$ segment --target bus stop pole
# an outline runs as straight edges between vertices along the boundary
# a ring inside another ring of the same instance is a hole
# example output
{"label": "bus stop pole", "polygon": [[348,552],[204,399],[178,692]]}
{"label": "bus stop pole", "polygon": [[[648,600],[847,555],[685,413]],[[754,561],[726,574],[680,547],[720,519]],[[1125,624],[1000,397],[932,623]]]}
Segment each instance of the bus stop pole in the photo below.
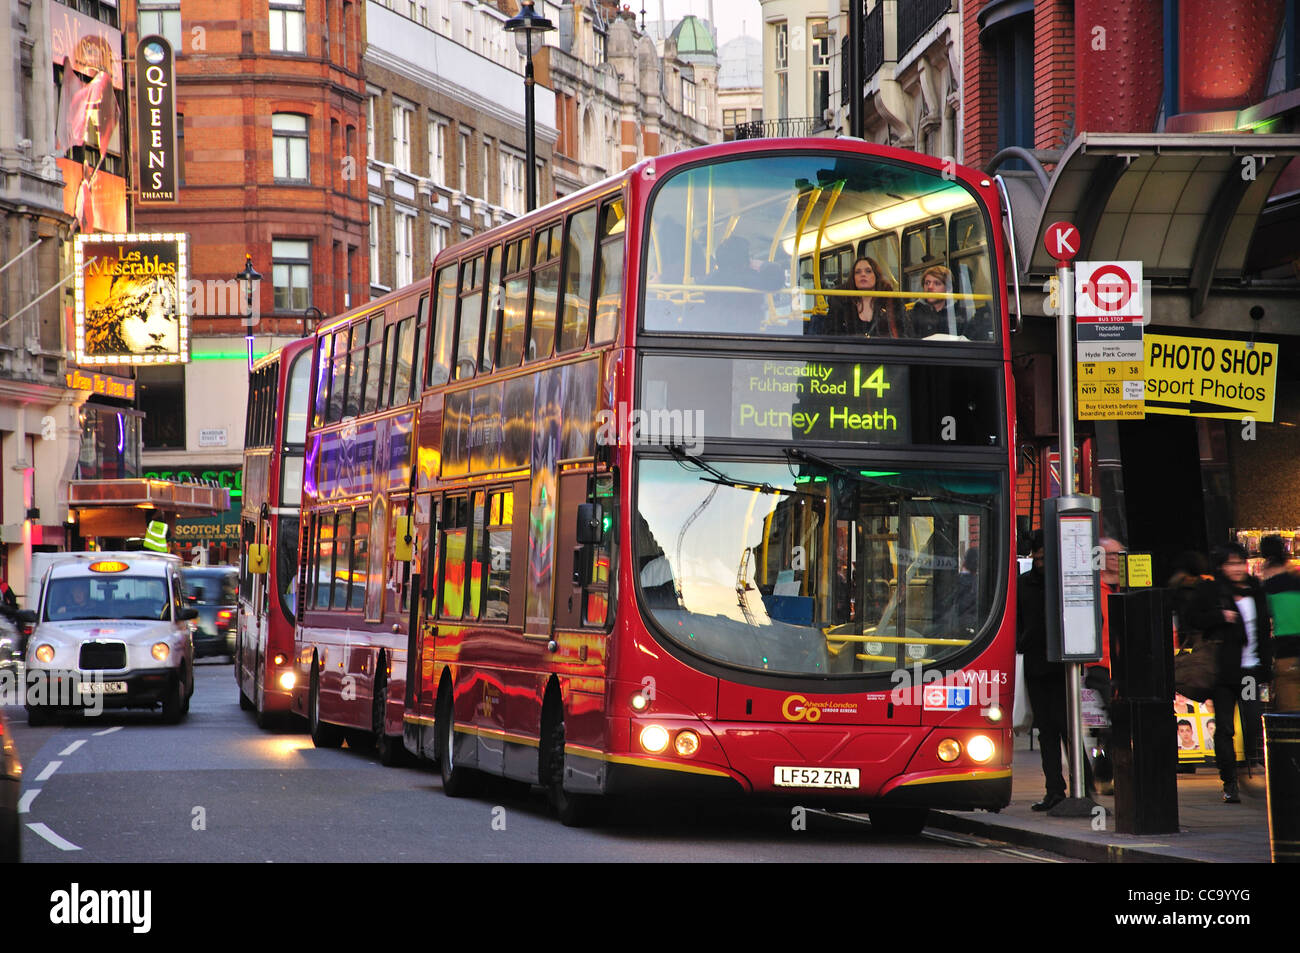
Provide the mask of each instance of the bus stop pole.
{"label": "bus stop pole", "polygon": [[[1059,455],[1061,470],[1061,496],[1072,496],[1075,492],[1074,435],[1074,415],[1073,406],[1074,386],[1072,342],[1074,290],[1073,273],[1068,261],[1058,261],[1058,279],[1057,300],[1058,304],[1057,353],[1058,376]],[[1082,715],[1080,683],[1081,663],[1066,661],[1065,668],[1067,708],[1070,752],[1069,796],[1073,799],[1085,797],[1083,772],[1081,727]]]}

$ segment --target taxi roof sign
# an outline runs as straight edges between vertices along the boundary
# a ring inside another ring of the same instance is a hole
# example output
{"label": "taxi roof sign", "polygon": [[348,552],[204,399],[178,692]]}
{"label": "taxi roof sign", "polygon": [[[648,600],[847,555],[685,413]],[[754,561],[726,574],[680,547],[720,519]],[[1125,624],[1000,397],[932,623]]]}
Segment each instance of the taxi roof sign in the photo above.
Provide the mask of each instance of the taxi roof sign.
{"label": "taxi roof sign", "polygon": [[89,571],[99,573],[113,573],[125,571],[129,568],[128,564],[124,562],[116,560],[103,560],[92,563],[87,567]]}

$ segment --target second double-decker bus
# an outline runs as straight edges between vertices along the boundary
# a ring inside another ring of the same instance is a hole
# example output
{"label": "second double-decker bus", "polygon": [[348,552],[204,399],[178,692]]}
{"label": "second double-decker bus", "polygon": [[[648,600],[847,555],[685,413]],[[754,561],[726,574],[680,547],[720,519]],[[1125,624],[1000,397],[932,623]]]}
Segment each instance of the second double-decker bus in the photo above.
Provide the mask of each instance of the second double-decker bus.
{"label": "second double-decker bus", "polygon": [[[313,390],[311,376],[314,338],[292,342],[256,362],[251,370],[246,414],[235,675],[241,709],[254,711],[260,728],[288,712],[296,681],[293,666],[299,544],[299,515],[308,406]],[[265,565],[258,565],[257,554],[265,554]]]}
{"label": "second double-decker bus", "polygon": [[293,665],[299,682],[292,709],[306,718],[316,746],[378,747],[382,762],[395,765],[402,757],[402,708],[410,601],[410,561],[399,557],[409,535],[416,416],[428,328],[428,279],[389,293],[323,325],[316,334],[315,382],[303,479],[303,552],[299,580],[301,607]]}
{"label": "second double-decker bus", "polygon": [[999,808],[1009,803],[1014,636],[1011,388],[1001,206],[990,178],[913,153],[842,139],[740,141],[646,160],[615,177],[440,253],[434,264],[432,330],[415,454],[413,611],[405,679],[405,745],[439,762],[446,794],[466,794],[481,772],[543,785],[564,823],[579,823],[606,795],[745,794],[863,808],[882,829],[919,830],[930,807]]}

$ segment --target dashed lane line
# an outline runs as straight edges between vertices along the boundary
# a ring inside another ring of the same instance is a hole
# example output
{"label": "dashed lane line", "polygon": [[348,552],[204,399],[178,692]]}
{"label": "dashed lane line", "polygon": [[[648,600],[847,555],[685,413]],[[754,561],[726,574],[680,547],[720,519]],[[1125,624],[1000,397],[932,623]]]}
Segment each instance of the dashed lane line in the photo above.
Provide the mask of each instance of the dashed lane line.
{"label": "dashed lane line", "polygon": [[92,733],[96,736],[102,736],[122,730],[122,725],[115,726]]}
{"label": "dashed lane line", "polygon": [[34,780],[37,782],[42,782],[48,780],[62,764],[62,761],[54,760],[47,764],[40,774],[38,774]]}
{"label": "dashed lane line", "polygon": [[39,836],[57,848],[64,851],[77,851],[82,849],[51,830],[46,824],[39,823],[28,823],[27,827]]}
{"label": "dashed lane line", "polygon": [[72,754],[78,750],[82,746],[86,743],[86,739],[80,739],[71,743],[63,750],[59,752],[60,756],[67,756]]}
{"label": "dashed lane line", "polygon": [[19,814],[23,814],[30,813],[31,803],[41,793],[41,789],[31,789],[23,793],[19,800],[17,810]]}

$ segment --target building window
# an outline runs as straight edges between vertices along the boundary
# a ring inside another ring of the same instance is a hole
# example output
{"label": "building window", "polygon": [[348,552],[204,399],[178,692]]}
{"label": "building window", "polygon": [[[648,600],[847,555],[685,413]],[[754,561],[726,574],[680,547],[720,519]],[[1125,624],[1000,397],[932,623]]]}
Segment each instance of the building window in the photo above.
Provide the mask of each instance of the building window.
{"label": "building window", "polygon": [[429,177],[437,185],[446,186],[446,146],[447,124],[445,120],[431,118],[428,122],[428,157]]}
{"label": "building window", "polygon": [[480,180],[481,180],[481,196],[485,201],[489,199],[489,188],[490,178],[489,171],[492,166],[491,156],[492,140],[485,136],[483,140],[482,160]]}
{"label": "building window", "polygon": [[411,156],[410,152],[411,130],[414,114],[414,106],[394,98],[392,110],[393,127],[392,131],[393,147],[393,165],[401,171],[411,173]]}
{"label": "building window", "polygon": [[511,215],[518,216],[523,215],[526,198],[524,170],[525,158],[502,147],[498,150],[500,170],[500,203]]}
{"label": "building window", "polygon": [[185,366],[162,367],[139,367],[136,374],[139,391],[139,408],[145,415],[141,430],[144,450],[184,449],[186,445],[185,420]]}
{"label": "building window", "polygon": [[778,118],[788,118],[788,66],[789,62],[788,25],[784,21],[773,24],[774,48],[774,68],[777,82],[776,87]]}
{"label": "building window", "polygon": [[826,19],[807,20],[808,33],[808,60],[809,116],[815,120],[820,119],[829,107],[830,51],[830,38]]}
{"label": "building window", "polygon": [[304,116],[285,113],[275,113],[272,118],[273,142],[273,175],[277,182],[308,182],[308,119]]}
{"label": "building window", "polygon": [[379,96],[375,93],[369,93],[367,100],[367,162],[377,159],[376,148],[376,101]]}
{"label": "building window", "polygon": [[394,250],[395,270],[394,285],[398,287],[404,286],[414,281],[414,257],[413,238],[415,215],[397,209],[394,216]]}
{"label": "building window", "polygon": [[380,285],[379,259],[380,233],[380,218],[382,210],[382,206],[372,204],[370,208],[369,227],[369,252],[370,280],[372,285]]}
{"label": "building window", "polygon": [[693,119],[696,118],[696,83],[683,77],[682,80],[682,110],[685,116]]}
{"label": "building window", "polygon": [[432,221],[430,229],[430,248],[428,257],[432,259],[448,245],[450,237],[450,226],[444,222]]}
{"label": "building window", "polygon": [[274,309],[278,311],[302,311],[311,305],[311,246],[308,240],[272,239],[273,265]]}
{"label": "building window", "polygon": [[458,173],[458,190],[463,194],[467,194],[468,180],[468,161],[472,131],[462,128],[459,132]]}
{"label": "building window", "polygon": [[305,0],[273,0],[270,4],[270,50],[274,52],[305,53]]}
{"label": "building window", "polygon": [[140,36],[157,35],[164,37],[178,55],[182,53],[182,27],[179,0],[140,0],[138,7],[138,32]]}
{"label": "building window", "polygon": [[185,170],[185,149],[184,126],[184,115],[177,112],[175,129],[176,135],[176,158],[177,180],[178,187],[186,185]]}
{"label": "building window", "polygon": [[[1033,15],[1021,15],[1000,23],[990,42],[996,67],[998,101],[997,128],[997,149],[1001,150],[1009,146],[1034,147],[1034,99],[1033,84],[1034,54]],[[1020,159],[1008,164],[1009,168],[1023,168]]]}

